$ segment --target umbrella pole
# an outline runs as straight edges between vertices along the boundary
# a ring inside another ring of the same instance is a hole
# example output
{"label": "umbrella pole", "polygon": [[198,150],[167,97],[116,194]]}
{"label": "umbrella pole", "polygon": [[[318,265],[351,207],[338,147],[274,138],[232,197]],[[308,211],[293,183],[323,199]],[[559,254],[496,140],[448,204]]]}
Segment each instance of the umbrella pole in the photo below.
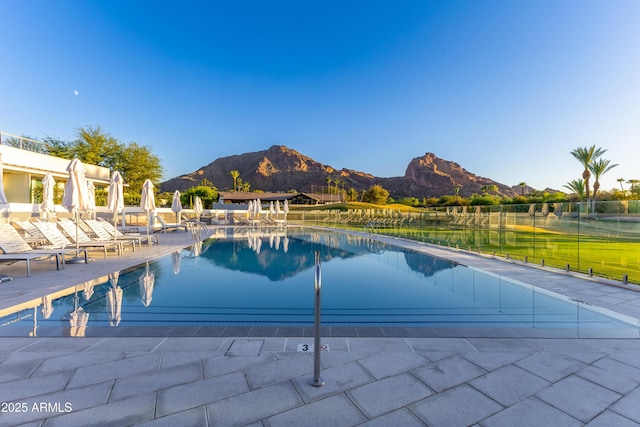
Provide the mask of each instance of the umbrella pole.
{"label": "umbrella pole", "polygon": [[76,249],[79,250],[79,223],[80,217],[79,212],[76,208],[75,212],[76,222],[76,236],[75,241],[76,245]]}
{"label": "umbrella pole", "polygon": [[117,220],[118,214],[116,210],[114,213],[113,219],[114,231],[114,241],[117,241]]}

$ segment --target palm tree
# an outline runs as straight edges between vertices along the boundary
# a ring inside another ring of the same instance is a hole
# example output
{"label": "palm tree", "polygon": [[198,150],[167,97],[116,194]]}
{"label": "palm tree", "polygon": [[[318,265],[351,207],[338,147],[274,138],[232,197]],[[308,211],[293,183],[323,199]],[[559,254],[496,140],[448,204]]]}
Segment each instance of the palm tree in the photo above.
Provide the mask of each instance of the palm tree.
{"label": "palm tree", "polygon": [[602,159],[595,159],[589,165],[589,169],[594,176],[595,180],[593,187],[593,212],[595,213],[596,196],[601,184],[599,182],[600,177],[613,168],[618,166],[618,164],[614,164],[612,165],[610,160]]}
{"label": "palm tree", "polygon": [[459,184],[454,186],[455,198],[456,203],[458,203],[460,190],[461,188],[461,184],[460,186]]}
{"label": "palm tree", "polygon": [[585,190],[587,202],[587,214],[590,198],[590,192],[589,181],[591,174],[589,169],[589,165],[607,151],[606,149],[598,148],[594,145],[590,147],[579,147],[571,151],[571,156],[572,155],[583,165],[584,169],[582,176],[584,183]]}
{"label": "palm tree", "polygon": [[[337,196],[338,194],[338,185],[340,181],[338,178],[334,178],[333,181],[335,188],[335,192]],[[340,197],[338,197],[338,202],[340,201]]]}
{"label": "palm tree", "polygon": [[526,184],[527,183],[523,181],[518,184],[518,186],[522,187],[521,188],[521,196],[525,197],[524,196],[524,191]]}
{"label": "palm tree", "polygon": [[563,186],[568,189],[574,193],[578,195],[578,201],[579,201],[583,199],[585,195],[585,189],[584,180],[582,179],[577,179],[571,181],[565,185]]}
{"label": "palm tree", "polygon": [[619,178],[618,177],[617,182],[619,182],[621,188],[621,192],[622,190],[624,193],[623,182],[626,180],[623,178]]}
{"label": "palm tree", "polygon": [[237,181],[239,177],[240,173],[236,170],[233,170],[229,172],[232,178],[233,178],[234,186],[234,192],[238,191],[237,190]]}

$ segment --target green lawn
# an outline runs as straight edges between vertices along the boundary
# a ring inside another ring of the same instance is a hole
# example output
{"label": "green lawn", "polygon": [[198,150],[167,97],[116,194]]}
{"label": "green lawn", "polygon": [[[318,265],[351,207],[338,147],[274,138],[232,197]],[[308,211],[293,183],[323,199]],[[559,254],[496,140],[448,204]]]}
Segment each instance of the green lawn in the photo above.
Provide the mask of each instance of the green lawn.
{"label": "green lawn", "polygon": [[317,225],[373,232],[485,253],[540,264],[564,269],[568,264],[570,270],[588,273],[591,268],[593,275],[621,281],[626,274],[630,283],[640,284],[640,222],[632,213],[624,217],[618,214],[607,217],[588,218],[566,210],[562,217],[529,215],[527,206],[509,206],[499,212],[481,211],[479,215],[474,215],[470,207],[465,215],[450,213],[444,208],[437,210],[421,210],[402,205],[373,205],[365,203],[351,202],[327,206],[323,210],[316,206],[294,209],[289,214],[289,219],[300,224]]}

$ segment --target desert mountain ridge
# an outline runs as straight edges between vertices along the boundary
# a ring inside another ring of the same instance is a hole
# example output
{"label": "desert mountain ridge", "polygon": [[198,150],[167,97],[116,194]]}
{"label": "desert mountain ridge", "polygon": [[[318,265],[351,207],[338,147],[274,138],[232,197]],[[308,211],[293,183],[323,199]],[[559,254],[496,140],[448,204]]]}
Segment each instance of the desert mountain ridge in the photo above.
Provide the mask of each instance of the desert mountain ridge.
{"label": "desert mountain ridge", "polygon": [[235,155],[219,158],[193,172],[170,179],[160,184],[160,191],[182,191],[200,183],[205,178],[213,183],[222,191],[233,190],[233,180],[229,171],[237,170],[241,179],[250,183],[252,190],[276,191],[320,192],[321,187],[327,187],[327,177],[340,181],[338,188],[354,188],[359,191],[368,189],[371,185],[378,184],[387,189],[392,197],[435,197],[455,194],[455,188],[459,188],[459,196],[469,196],[475,193],[482,193],[482,188],[488,185],[496,185],[498,190],[496,194],[504,196],[514,196],[520,194],[520,186],[513,187],[473,174],[454,162],[438,158],[435,154],[429,152],[410,161],[403,176],[386,178],[378,177],[368,173],[345,168],[339,170],[319,162],[285,146],[274,145],[266,150]]}

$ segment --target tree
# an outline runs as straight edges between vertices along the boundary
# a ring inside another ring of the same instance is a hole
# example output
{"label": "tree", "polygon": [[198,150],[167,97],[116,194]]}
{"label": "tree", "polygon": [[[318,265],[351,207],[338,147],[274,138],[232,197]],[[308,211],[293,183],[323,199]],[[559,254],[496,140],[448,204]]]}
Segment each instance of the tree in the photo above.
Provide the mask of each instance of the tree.
{"label": "tree", "polygon": [[527,183],[523,181],[519,183],[518,186],[520,186],[521,190],[521,196],[525,197],[524,196],[524,192],[526,184]]}
{"label": "tree", "polygon": [[590,147],[579,147],[571,151],[571,155],[579,161],[583,165],[584,169],[582,176],[584,183],[585,191],[587,202],[587,212],[588,208],[590,199],[590,191],[589,182],[591,175],[589,168],[589,165],[607,151],[601,148],[597,148],[594,144]]}
{"label": "tree", "polygon": [[583,179],[577,179],[571,181],[565,185],[563,186],[568,189],[577,195],[579,201],[583,199],[585,195],[585,187]]}
{"label": "tree", "polygon": [[625,181],[625,179],[623,178],[618,178],[617,181],[620,184],[621,190],[622,191],[624,192],[623,184]]}
{"label": "tree", "polygon": [[121,156],[125,146],[109,134],[103,131],[100,126],[95,127],[90,126],[77,129],[77,138],[74,142],[73,154],[83,162],[90,164],[106,167],[112,170],[121,170],[122,166],[122,160]]}
{"label": "tree", "polygon": [[249,192],[250,190],[250,183],[248,182],[244,182],[242,179],[238,178],[237,181],[237,187],[238,191],[243,192]]}
{"label": "tree", "polygon": [[191,204],[195,197],[200,197],[203,203],[203,207],[212,206],[213,203],[218,200],[218,189],[214,187],[206,186],[198,186],[192,187],[181,193],[181,202],[185,205]]}
{"label": "tree", "polygon": [[236,192],[237,190],[237,185],[240,173],[236,170],[233,170],[229,172],[233,180],[233,191]]}
{"label": "tree", "polygon": [[70,142],[61,140],[50,136],[46,136],[48,137],[43,138],[43,144],[45,145],[47,154],[58,157],[68,159],[73,159],[75,150],[74,145]]}
{"label": "tree", "polygon": [[150,179],[153,182],[157,182],[162,178],[163,172],[159,158],[151,152],[150,147],[139,145],[138,143],[132,142],[122,148],[118,155],[118,162],[119,166],[112,169],[120,171],[125,182],[129,184],[128,192],[139,194],[146,179]]}
{"label": "tree", "polygon": [[149,179],[156,182],[162,178],[163,172],[160,160],[151,150],[149,146],[144,146],[134,142],[127,144],[120,143],[117,139],[102,130],[99,126],[95,127],[77,128],[77,137],[75,141],[67,142],[51,137],[46,137],[43,142],[49,155],[70,159],[77,158],[85,163],[96,165],[119,171],[128,185],[128,194],[140,193],[144,180]]}
{"label": "tree", "polygon": [[363,195],[363,202],[378,204],[385,204],[389,196],[389,192],[380,185],[375,184],[371,186]]}
{"label": "tree", "polygon": [[589,170],[594,175],[595,181],[593,187],[593,212],[595,213],[596,196],[600,186],[599,180],[602,175],[614,168],[618,166],[618,164],[614,164],[612,165],[610,160],[603,159],[599,158],[592,161],[589,165]]}

